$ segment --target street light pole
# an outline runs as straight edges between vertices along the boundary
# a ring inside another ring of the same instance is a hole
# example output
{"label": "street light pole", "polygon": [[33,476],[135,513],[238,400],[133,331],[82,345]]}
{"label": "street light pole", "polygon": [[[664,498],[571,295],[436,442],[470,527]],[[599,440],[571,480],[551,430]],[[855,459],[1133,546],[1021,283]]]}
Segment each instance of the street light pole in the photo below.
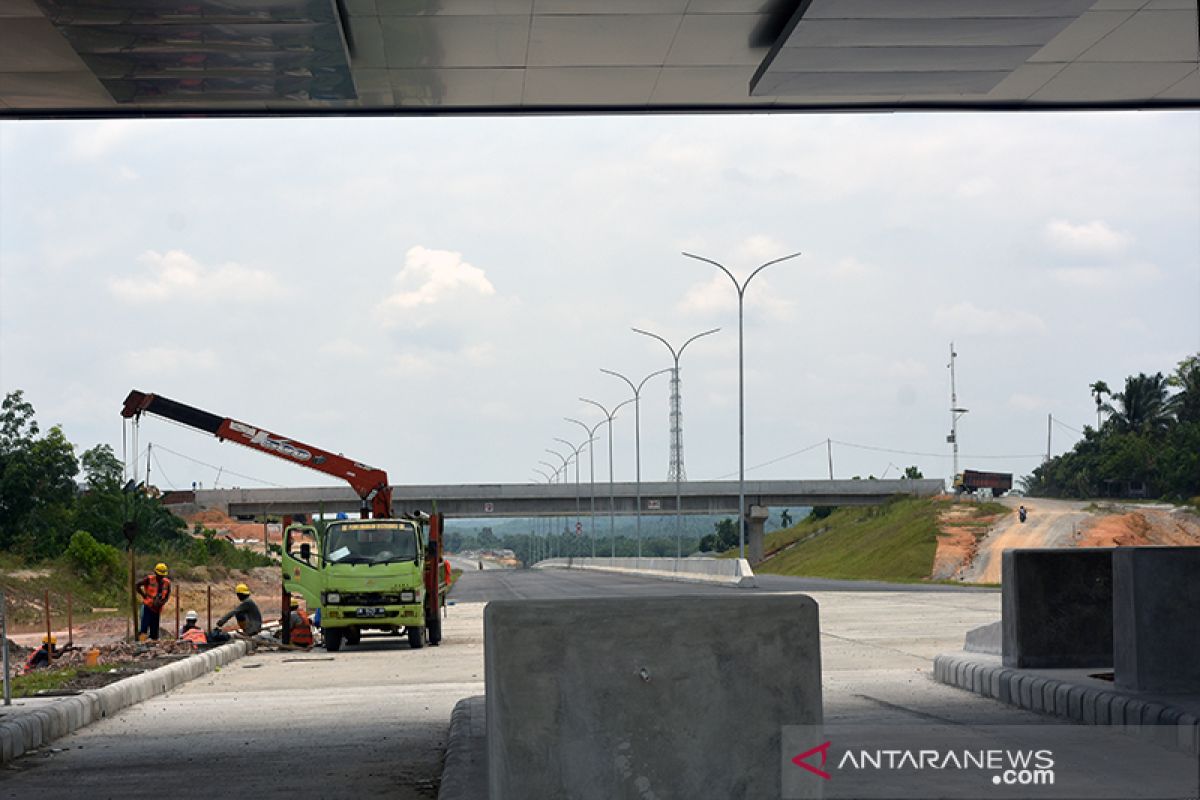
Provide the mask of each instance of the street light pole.
{"label": "street light pole", "polygon": [[587,432],[589,452],[590,510],[591,556],[596,557],[595,544],[595,496],[594,473],[594,449],[595,431],[605,423],[603,419],[595,425],[590,427],[581,421],[573,418],[564,418],[565,420],[581,426]]}
{"label": "street light pole", "polygon": [[[550,468],[551,474],[548,484],[552,485],[559,475],[562,469],[547,461],[539,459],[539,463],[544,465]],[[551,532],[554,524],[552,514],[547,520],[547,550],[549,551],[551,544]]]}
{"label": "street light pole", "polygon": [[[551,475],[538,467],[534,467],[533,470],[541,475],[546,480],[548,484],[552,483],[553,479]],[[535,540],[531,530],[531,551]],[[554,466],[544,461],[539,461],[539,463],[550,466],[552,470]],[[534,557],[531,553],[531,567],[533,562]]]}
{"label": "street light pole", "polygon": [[601,372],[620,378],[629,386],[634,395],[633,399],[635,407],[635,456],[636,504],[637,565],[640,566],[640,561],[642,554],[641,510],[642,505],[640,489],[640,393],[646,382],[651,378],[672,371],[668,368],[652,372],[635,385],[629,378],[618,372],[602,368]]}
{"label": "street light pole", "polygon": [[702,337],[718,332],[720,328],[711,329],[692,336],[677,350],[662,336],[639,328],[631,328],[634,332],[654,338],[663,343],[671,353],[673,360],[671,411],[671,433],[672,437],[671,452],[672,457],[668,479],[674,478],[676,493],[676,522],[677,560],[681,558],[681,538],[682,534],[681,511],[681,482],[685,476],[683,457],[681,396],[680,389],[679,361],[687,345]]}
{"label": "street light pole", "polygon": [[[568,471],[569,459],[561,454],[557,451],[549,448],[545,448],[545,451],[558,457],[562,462],[561,474],[562,478],[561,483],[565,484],[568,476]],[[563,514],[564,528],[565,528],[567,524],[568,514]],[[559,555],[561,556],[561,539]]]}
{"label": "street light pole", "polygon": [[739,373],[739,557],[745,559],[745,541],[746,515],[744,485],[745,462],[744,453],[744,298],[746,289],[755,276],[769,266],[800,256],[799,252],[769,261],[759,266],[741,284],[728,269],[721,264],[705,257],[684,252],[684,256],[711,264],[728,276],[737,291],[738,299]]}
{"label": "street light pole", "polygon": [[616,405],[611,412],[603,405],[591,399],[580,397],[580,401],[593,405],[600,409],[605,416],[608,423],[609,463],[610,529],[610,557],[615,559],[615,506],[613,460],[613,428],[612,423],[618,410],[634,400],[631,398]]}
{"label": "street light pole", "polygon": [[579,479],[580,453],[584,445],[590,445],[591,439],[585,441],[577,447],[573,445],[567,440],[555,436],[555,441],[559,442],[565,445],[574,452],[575,470],[576,506],[576,534],[580,533],[580,490]]}

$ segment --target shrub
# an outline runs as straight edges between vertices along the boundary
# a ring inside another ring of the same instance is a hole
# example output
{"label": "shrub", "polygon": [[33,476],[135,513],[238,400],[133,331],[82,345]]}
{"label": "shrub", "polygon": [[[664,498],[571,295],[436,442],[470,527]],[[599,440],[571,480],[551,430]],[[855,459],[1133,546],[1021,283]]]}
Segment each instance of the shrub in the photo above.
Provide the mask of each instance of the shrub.
{"label": "shrub", "polygon": [[87,531],[79,530],[72,535],[66,553],[67,560],[86,582],[96,586],[113,581],[122,575],[121,552],[113,546],[99,542]]}

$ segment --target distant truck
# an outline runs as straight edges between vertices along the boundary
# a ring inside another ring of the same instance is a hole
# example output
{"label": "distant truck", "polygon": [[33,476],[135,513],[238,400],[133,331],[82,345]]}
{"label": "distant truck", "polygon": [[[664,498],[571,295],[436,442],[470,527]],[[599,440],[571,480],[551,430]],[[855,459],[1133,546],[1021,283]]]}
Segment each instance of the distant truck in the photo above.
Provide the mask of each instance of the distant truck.
{"label": "distant truck", "polygon": [[956,493],[972,493],[981,489],[989,489],[994,497],[999,497],[1012,489],[1012,473],[997,473],[966,470],[956,476],[953,485]]}

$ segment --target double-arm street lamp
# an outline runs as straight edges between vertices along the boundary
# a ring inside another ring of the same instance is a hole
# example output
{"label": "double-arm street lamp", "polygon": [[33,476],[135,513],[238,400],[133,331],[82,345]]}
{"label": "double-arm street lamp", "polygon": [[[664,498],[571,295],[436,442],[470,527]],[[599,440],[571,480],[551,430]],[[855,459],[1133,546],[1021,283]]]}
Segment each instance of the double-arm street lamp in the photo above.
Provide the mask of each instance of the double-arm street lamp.
{"label": "double-arm street lamp", "polygon": [[615,507],[613,467],[613,437],[612,422],[620,408],[634,401],[633,397],[618,404],[610,411],[603,405],[591,399],[580,397],[580,401],[590,404],[599,408],[604,415],[608,424],[609,465],[610,525],[610,544],[611,552],[610,557],[615,558]]}
{"label": "double-arm street lamp", "polygon": [[[559,458],[562,462],[561,473],[561,483],[565,484],[569,476],[568,467],[571,458],[564,456],[556,450],[549,448],[545,448],[545,452],[552,454]],[[563,518],[564,524],[565,529],[567,524],[568,515],[564,514]],[[562,555],[560,547],[559,555]]]}
{"label": "double-arm street lamp", "polygon": [[635,385],[629,378],[618,372],[602,368],[601,372],[614,376],[624,381],[630,388],[633,393],[633,400],[635,407],[635,431],[636,501],[637,505],[636,514],[637,556],[639,566],[642,553],[641,510],[642,505],[640,489],[640,393],[646,382],[651,378],[672,371],[668,368],[652,372]]}
{"label": "double-arm street lamp", "polygon": [[589,471],[590,489],[590,518],[591,552],[592,557],[596,556],[595,543],[595,496],[594,473],[594,448],[595,432],[601,425],[605,424],[605,420],[598,421],[595,426],[590,426],[579,420],[567,417],[565,420],[581,426],[587,434],[587,442],[589,449],[589,455],[590,467]]}
{"label": "double-arm street lamp", "polygon": [[592,440],[590,438],[582,443],[577,447],[566,440],[558,437],[554,437],[556,441],[565,445],[572,451],[575,464],[576,513],[576,527],[575,531],[577,535],[580,533],[580,488],[579,479],[580,455],[581,451],[585,445],[590,445]]}
{"label": "double-arm street lamp", "polygon": [[704,331],[691,337],[677,350],[662,336],[639,328],[631,328],[634,332],[654,338],[663,343],[671,353],[673,359],[671,404],[670,408],[671,458],[668,480],[674,479],[676,491],[676,523],[677,559],[681,558],[681,537],[682,533],[681,512],[681,482],[685,477],[683,456],[681,390],[679,367],[679,361],[686,347],[692,342],[702,337],[719,332],[719,328]]}
{"label": "double-arm street lamp", "polygon": [[745,460],[744,455],[744,298],[746,289],[755,276],[769,266],[800,256],[799,252],[769,261],[760,265],[741,284],[728,268],[711,259],[685,252],[684,256],[716,266],[730,279],[737,291],[738,299],[739,373],[739,549],[739,557],[745,559],[746,513],[744,487]]}
{"label": "double-arm street lamp", "polygon": [[[534,467],[533,470],[543,477],[549,486],[553,481],[553,476],[545,471],[538,467]],[[531,525],[531,556],[530,565],[536,561],[536,553],[534,549],[534,544],[535,540],[533,534],[534,526]],[[553,466],[547,462],[543,461],[538,462],[549,466],[553,471]]]}

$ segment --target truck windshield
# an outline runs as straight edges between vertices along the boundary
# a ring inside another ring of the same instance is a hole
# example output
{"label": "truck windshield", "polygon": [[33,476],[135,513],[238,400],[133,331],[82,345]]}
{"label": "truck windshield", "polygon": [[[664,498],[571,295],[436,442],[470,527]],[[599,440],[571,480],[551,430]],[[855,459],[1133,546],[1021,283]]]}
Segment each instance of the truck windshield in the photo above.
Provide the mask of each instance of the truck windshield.
{"label": "truck windshield", "polygon": [[400,561],[414,561],[417,557],[417,531],[412,523],[390,521],[384,524],[366,523],[347,523],[330,526],[326,536],[326,558],[331,563],[354,564],[377,564]]}

